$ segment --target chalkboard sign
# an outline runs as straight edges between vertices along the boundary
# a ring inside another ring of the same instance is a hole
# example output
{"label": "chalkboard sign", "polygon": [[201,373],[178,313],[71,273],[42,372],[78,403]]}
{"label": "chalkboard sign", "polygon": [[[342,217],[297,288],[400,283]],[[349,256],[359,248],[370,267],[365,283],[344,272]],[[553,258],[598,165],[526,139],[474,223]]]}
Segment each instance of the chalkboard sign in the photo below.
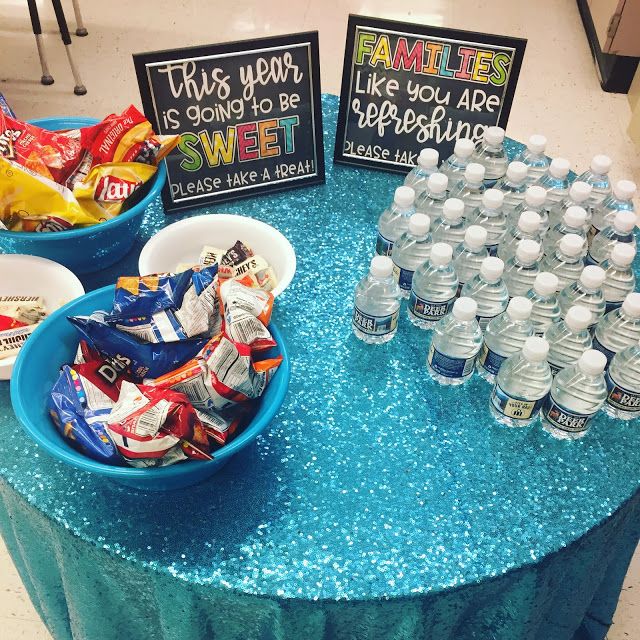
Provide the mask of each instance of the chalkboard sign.
{"label": "chalkboard sign", "polygon": [[481,138],[485,128],[492,125],[506,126],[527,40],[349,15],[334,161],[404,173],[417,162],[417,156],[422,148],[433,147],[439,150],[441,160],[449,156],[458,138],[469,137],[475,141]]}
{"label": "chalkboard sign", "polygon": [[324,164],[317,31],[284,36],[133,55],[145,114],[159,134],[181,134],[181,143],[166,159],[168,179],[163,195],[165,210],[171,211],[300,186],[324,182]]}

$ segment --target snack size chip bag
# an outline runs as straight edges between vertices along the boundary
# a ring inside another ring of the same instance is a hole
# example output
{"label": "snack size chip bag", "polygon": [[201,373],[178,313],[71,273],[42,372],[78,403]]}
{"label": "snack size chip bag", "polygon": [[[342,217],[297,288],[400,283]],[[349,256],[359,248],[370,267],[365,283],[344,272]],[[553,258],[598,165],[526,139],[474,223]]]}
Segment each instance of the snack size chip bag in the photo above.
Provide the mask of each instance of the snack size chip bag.
{"label": "snack size chip bag", "polygon": [[235,416],[227,419],[220,414],[212,410],[206,411],[195,410],[207,435],[214,439],[218,444],[223,445],[231,439],[237,430],[240,423],[240,416]]}
{"label": "snack size chip bag", "polygon": [[148,316],[162,310],[171,308],[176,309],[180,307],[184,295],[191,283],[192,271],[175,274],[161,274],[145,276],[130,276],[120,277],[116,284],[113,307],[113,313],[134,316]]}

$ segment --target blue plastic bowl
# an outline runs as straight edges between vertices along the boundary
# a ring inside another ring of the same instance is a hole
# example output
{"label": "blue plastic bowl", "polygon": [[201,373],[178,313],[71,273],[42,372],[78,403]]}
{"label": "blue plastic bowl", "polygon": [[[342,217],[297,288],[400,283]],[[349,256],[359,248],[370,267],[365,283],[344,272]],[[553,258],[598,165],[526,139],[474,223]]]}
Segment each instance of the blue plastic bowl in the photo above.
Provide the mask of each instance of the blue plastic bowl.
{"label": "blue plastic bowl", "polygon": [[287,392],[290,376],[290,366],[283,338],[276,326],[271,324],[269,328],[278,345],[270,355],[282,354],[283,361],[258,402],[257,412],[250,423],[229,443],[215,453],[212,461],[188,461],[164,468],[137,469],[130,467],[110,466],[93,460],[74,449],[58,432],[47,411],[46,400],[63,364],[72,362],[78,345],[78,334],[66,318],[71,315],[88,315],[98,309],[111,309],[115,287],[109,286],[84,295],[51,314],[34,332],[21,350],[15,365],[11,381],[11,395],[14,411],[28,434],[45,450],[56,459],[80,469],[101,475],[129,486],[148,491],[177,489],[201,482],[222,468],[233,455],[253,441],[267,426],[281,406]]}
{"label": "blue plastic bowl", "polygon": [[[131,250],[142,222],[145,210],[159,195],[166,180],[166,166],[162,161],[154,177],[136,192],[133,197],[135,204],[113,219],[94,226],[51,233],[0,231],[0,252],[34,255],[44,257],[64,265],[76,274],[91,273],[112,265],[121,259]],[[76,128],[94,124],[99,121],[92,118],[74,117],[76,118],[46,118],[29,121],[33,124],[49,130],[55,130]]]}

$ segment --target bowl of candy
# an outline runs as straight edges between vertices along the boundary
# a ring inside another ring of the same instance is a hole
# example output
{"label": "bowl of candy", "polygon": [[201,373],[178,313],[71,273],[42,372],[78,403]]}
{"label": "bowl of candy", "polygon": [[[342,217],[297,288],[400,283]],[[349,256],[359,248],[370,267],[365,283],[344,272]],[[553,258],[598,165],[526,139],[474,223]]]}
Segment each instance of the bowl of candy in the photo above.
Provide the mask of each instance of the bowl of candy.
{"label": "bowl of candy", "polygon": [[0,252],[38,255],[55,261],[78,273],[91,273],[113,264],[129,253],[134,243],[146,210],[158,197],[166,180],[166,168],[160,160],[178,143],[178,136],[156,136],[144,115],[131,106],[121,114],[108,116],[101,121],[91,118],[44,118],[27,123],[0,114],[0,195],[3,205],[0,209]]}
{"label": "bowl of candy", "polygon": [[49,454],[67,464],[145,491],[177,489],[201,482],[222,468],[237,452],[251,443],[269,424],[281,406],[288,388],[290,369],[284,339],[270,318],[274,295],[230,279],[219,279],[215,267],[143,278],[138,276],[119,278],[117,285],[93,291],[59,309],[46,319],[26,343],[17,360],[11,382],[11,398],[16,415],[29,435]]}
{"label": "bowl of candy", "polygon": [[17,354],[29,337],[46,316],[60,307],[84,294],[83,285],[73,273],[63,266],[47,259],[28,255],[0,254],[0,380],[10,379]]}
{"label": "bowl of candy", "polygon": [[139,271],[141,275],[183,270],[194,265],[206,266],[219,263],[221,271],[226,271],[233,277],[248,277],[263,289],[271,291],[275,297],[284,291],[293,279],[296,269],[296,256],[292,245],[280,231],[262,221],[239,215],[218,213],[191,217],[167,226],[154,235],[144,246],[139,258]]}

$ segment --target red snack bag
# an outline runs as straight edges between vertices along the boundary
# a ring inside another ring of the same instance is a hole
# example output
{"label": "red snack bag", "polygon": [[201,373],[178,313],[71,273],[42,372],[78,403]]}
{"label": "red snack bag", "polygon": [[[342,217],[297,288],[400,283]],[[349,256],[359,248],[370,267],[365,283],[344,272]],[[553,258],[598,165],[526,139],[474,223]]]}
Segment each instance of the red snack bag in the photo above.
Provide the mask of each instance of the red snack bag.
{"label": "red snack bag", "polygon": [[120,394],[121,386],[123,381],[131,382],[132,380],[127,371],[130,362],[128,358],[118,355],[111,358],[103,358],[98,354],[86,346],[90,359],[83,362],[74,364],[73,369],[75,370],[94,385],[114,402],[118,400]]}

